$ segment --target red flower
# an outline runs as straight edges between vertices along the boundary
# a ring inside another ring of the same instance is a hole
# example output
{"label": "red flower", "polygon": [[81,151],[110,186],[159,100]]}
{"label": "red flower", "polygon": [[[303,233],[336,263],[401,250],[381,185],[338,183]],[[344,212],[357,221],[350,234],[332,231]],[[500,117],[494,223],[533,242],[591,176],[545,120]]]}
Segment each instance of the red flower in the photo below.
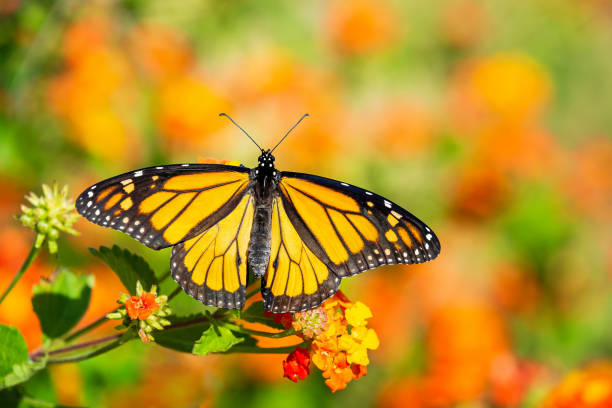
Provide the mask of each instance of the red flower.
{"label": "red flower", "polygon": [[125,304],[127,312],[130,318],[133,319],[145,320],[152,315],[153,311],[157,310],[160,306],[157,302],[154,294],[149,292],[143,292],[141,296],[132,296],[128,298]]}
{"label": "red flower", "polygon": [[294,382],[296,382],[301,379],[305,379],[309,375],[310,355],[308,350],[298,346],[294,351],[289,354],[287,360],[283,361],[284,376]]}
{"label": "red flower", "polygon": [[274,313],[266,311],[265,314],[266,317],[272,317],[275,322],[281,325],[287,329],[291,328],[293,320],[292,315],[291,313]]}

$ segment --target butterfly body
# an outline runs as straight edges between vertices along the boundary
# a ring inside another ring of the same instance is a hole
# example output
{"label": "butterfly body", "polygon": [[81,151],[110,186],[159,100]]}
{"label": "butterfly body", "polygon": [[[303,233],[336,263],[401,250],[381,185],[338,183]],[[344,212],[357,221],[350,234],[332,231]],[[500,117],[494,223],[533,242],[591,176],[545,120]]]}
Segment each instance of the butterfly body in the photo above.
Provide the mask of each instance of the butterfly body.
{"label": "butterfly body", "polygon": [[295,312],[315,307],[337,291],[341,279],[382,265],[421,263],[435,258],[440,250],[440,243],[429,227],[407,211],[381,196],[343,182],[307,174],[278,171],[274,166],[274,157],[271,152],[262,150],[257,167],[250,169],[240,166],[209,164],[186,164],[150,167],[123,174],[93,185],[80,195],[75,204],[79,213],[94,223],[122,231],[155,250],[173,245],[171,264],[171,275],[187,293],[207,305],[228,308],[240,308],[244,305],[249,267],[256,278],[261,278],[261,288],[265,309],[274,312]]}
{"label": "butterfly body", "polygon": [[255,276],[259,278],[263,277],[268,264],[271,251],[271,231],[272,207],[274,196],[280,177],[274,166],[274,158],[269,150],[260,155],[258,167],[251,173],[251,177],[255,182],[255,206],[253,224],[248,252],[248,258],[249,264]]}

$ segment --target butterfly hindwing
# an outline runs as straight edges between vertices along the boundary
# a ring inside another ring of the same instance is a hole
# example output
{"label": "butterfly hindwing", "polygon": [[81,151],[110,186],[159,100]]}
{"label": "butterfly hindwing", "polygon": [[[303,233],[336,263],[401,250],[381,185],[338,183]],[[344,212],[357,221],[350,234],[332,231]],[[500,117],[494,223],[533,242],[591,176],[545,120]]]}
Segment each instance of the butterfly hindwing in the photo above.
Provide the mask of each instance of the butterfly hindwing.
{"label": "butterfly hindwing", "polygon": [[192,238],[178,244],[173,247],[171,259],[171,269],[174,278],[188,294],[205,304],[211,306],[230,308],[240,308],[244,305],[247,276],[247,250],[252,226],[254,209],[254,198],[249,194],[245,194],[237,206],[229,214],[207,230]]}
{"label": "butterfly hindwing", "polygon": [[350,276],[381,265],[394,264],[410,264],[421,263],[435,258],[440,251],[440,244],[434,233],[422,222],[403,208],[380,196],[357,187],[326,178],[305,174],[284,172],[279,185],[280,195],[288,215],[300,236],[313,253],[323,260],[338,277]]}
{"label": "butterfly hindwing", "polygon": [[262,293],[265,309],[277,313],[294,312],[311,308],[320,304],[323,300],[332,295],[337,291],[340,279],[309,248],[300,237],[289,217],[280,198],[276,198],[273,203],[271,226],[271,251],[269,264],[262,281]]}
{"label": "butterfly hindwing", "polygon": [[194,236],[213,225],[228,214],[240,201],[247,190],[249,183],[249,170],[242,167],[211,164],[185,164],[151,167],[126,173],[106,180],[94,185],[83,192],[76,201],[76,207],[80,214],[96,224],[116,229],[127,233],[137,240],[154,249],[158,249],[179,243]]}

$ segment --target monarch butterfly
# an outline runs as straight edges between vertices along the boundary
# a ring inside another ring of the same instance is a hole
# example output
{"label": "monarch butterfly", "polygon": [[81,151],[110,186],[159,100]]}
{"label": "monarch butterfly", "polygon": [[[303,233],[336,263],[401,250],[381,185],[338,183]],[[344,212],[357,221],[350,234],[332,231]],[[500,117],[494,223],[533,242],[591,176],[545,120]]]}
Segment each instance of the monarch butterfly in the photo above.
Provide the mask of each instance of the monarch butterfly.
{"label": "monarch butterfly", "polygon": [[171,257],[171,275],[188,294],[207,305],[225,308],[240,308],[244,305],[249,265],[254,276],[261,279],[261,290],[265,309],[274,313],[293,312],[314,308],[336,292],[342,279],[385,264],[416,264],[434,259],[440,253],[440,243],[433,231],[409,212],[385,198],[366,190],[338,181],[313,175],[276,170],[272,153],[307,114],[296,123],[273,149],[263,150],[230,116],[225,116],[249,137],[261,151],[257,167],[250,169],[243,166],[216,164],[183,164],[149,167],[122,174],[91,186],[77,198],[76,207],[79,213],[93,223],[125,232],[150,248],[157,249],[173,246]]}

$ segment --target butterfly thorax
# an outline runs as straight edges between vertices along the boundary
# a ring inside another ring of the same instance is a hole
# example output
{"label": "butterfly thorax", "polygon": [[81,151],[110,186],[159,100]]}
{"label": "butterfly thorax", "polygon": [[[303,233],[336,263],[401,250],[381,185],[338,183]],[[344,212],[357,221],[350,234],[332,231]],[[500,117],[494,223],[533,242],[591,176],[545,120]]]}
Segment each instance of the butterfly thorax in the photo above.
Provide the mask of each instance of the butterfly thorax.
{"label": "butterfly thorax", "polygon": [[269,262],[271,247],[271,227],[272,205],[279,178],[278,172],[274,166],[274,157],[269,150],[263,151],[258,160],[258,166],[251,171],[251,178],[255,183],[254,205],[255,209],[248,251],[248,263],[256,277],[261,277],[264,275]]}

